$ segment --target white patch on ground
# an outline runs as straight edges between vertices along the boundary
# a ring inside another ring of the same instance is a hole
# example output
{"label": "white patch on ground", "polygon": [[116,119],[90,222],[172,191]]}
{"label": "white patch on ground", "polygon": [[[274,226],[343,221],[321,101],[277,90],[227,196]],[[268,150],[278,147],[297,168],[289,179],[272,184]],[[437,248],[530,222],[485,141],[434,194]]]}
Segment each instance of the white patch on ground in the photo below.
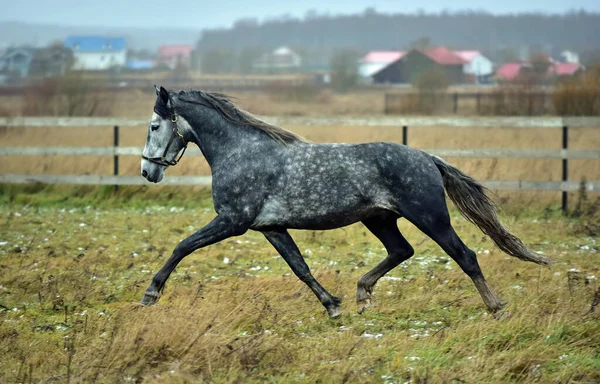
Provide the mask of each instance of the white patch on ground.
{"label": "white patch on ground", "polygon": [[373,334],[367,333],[369,332],[365,332],[360,336],[364,338],[379,340],[383,337],[383,334],[381,333]]}

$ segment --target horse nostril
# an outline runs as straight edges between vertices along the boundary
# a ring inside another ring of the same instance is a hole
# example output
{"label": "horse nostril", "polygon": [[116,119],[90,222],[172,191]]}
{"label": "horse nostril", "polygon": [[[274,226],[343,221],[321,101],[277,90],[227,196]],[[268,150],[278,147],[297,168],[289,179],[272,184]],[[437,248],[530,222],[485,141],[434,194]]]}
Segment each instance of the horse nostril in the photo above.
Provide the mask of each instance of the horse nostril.
{"label": "horse nostril", "polygon": [[142,172],[142,176],[145,177],[147,177],[148,174],[146,170],[143,170]]}

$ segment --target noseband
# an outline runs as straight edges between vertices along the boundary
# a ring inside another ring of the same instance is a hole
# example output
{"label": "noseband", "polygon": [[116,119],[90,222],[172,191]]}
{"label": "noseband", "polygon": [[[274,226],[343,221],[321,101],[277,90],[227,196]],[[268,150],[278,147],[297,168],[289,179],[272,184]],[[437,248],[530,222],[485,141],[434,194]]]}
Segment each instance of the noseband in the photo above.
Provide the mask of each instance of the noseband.
{"label": "noseband", "polygon": [[[162,156],[149,158],[142,154],[142,158],[148,161],[158,165],[165,166],[172,166],[177,165],[183,156],[187,147],[187,143],[179,131],[177,124],[178,118],[174,111],[172,111],[171,119],[170,120],[172,124],[172,135],[164,151]],[[183,145],[183,150],[178,157],[177,154],[170,160],[167,159],[166,156],[176,137]]]}

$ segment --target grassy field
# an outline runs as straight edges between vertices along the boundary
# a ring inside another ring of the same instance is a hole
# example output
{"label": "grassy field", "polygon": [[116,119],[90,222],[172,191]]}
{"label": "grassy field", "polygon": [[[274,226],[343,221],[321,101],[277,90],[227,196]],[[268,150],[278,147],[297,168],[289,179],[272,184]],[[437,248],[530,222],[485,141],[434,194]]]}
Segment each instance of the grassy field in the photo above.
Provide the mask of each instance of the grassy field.
{"label": "grassy field", "polygon": [[143,307],[137,304],[151,278],[179,241],[214,217],[208,189],[182,195],[177,188],[154,188],[142,193],[124,187],[115,197],[111,189],[77,188],[2,187],[0,201],[0,382],[97,382],[101,383],[130,382],[171,383],[175,382],[410,383],[453,382],[457,383],[532,382],[579,383],[600,381],[600,321],[599,295],[598,240],[590,235],[583,219],[566,218],[552,210],[530,210],[511,205],[503,220],[533,249],[557,261],[549,270],[501,254],[483,234],[452,211],[454,227],[468,245],[478,253],[481,267],[498,294],[510,304],[498,318],[487,313],[471,282],[439,247],[403,219],[398,226],[417,251],[415,256],[389,274],[375,288],[374,306],[361,316],[355,312],[354,296],[357,279],[385,256],[381,244],[360,224],[333,231],[296,231],[292,233],[316,277],[333,293],[343,298],[343,316],[331,321],[312,293],[292,273],[261,234],[252,232],[200,250],[186,258],[173,274],[157,306]]}

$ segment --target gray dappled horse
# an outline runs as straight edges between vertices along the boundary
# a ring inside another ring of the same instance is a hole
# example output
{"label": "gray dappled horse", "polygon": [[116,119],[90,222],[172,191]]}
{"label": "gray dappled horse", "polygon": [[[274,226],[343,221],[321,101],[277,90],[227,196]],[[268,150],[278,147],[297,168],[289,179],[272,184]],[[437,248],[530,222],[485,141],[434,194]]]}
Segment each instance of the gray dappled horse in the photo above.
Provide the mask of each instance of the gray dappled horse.
{"label": "gray dappled horse", "polygon": [[157,97],[141,162],[141,175],[151,182],[160,182],[167,167],[178,163],[189,141],[197,144],[211,168],[213,201],[217,216],[207,225],[179,243],[168,260],[153,278],[141,302],[147,305],[155,303],[169,276],[183,258],[198,249],[231,237],[241,235],[250,229],[262,232],[288,264],[299,279],[309,286],[332,318],[340,315],[340,300],[332,295],[313,277],[298,248],[288,232],[287,228],[321,230],[343,227],[360,221],[382,242],[388,253],[386,258],[358,280],[356,296],[359,314],[370,306],[373,287],[380,278],[414,254],[414,250],[398,230],[397,219],[404,217],[437,243],[462,269],[473,281],[488,309],[495,312],[506,305],[490,288],[478,264],[475,253],[466,246],[451,227],[444,190],[466,219],[478,226],[507,254],[528,261],[545,265],[550,261],[533,253],[499,221],[494,205],[480,184],[443,160],[419,150],[395,143],[333,144],[312,144],[293,133],[260,120],[235,106],[224,95],[201,91],[170,92],[162,87],[156,89]]}

